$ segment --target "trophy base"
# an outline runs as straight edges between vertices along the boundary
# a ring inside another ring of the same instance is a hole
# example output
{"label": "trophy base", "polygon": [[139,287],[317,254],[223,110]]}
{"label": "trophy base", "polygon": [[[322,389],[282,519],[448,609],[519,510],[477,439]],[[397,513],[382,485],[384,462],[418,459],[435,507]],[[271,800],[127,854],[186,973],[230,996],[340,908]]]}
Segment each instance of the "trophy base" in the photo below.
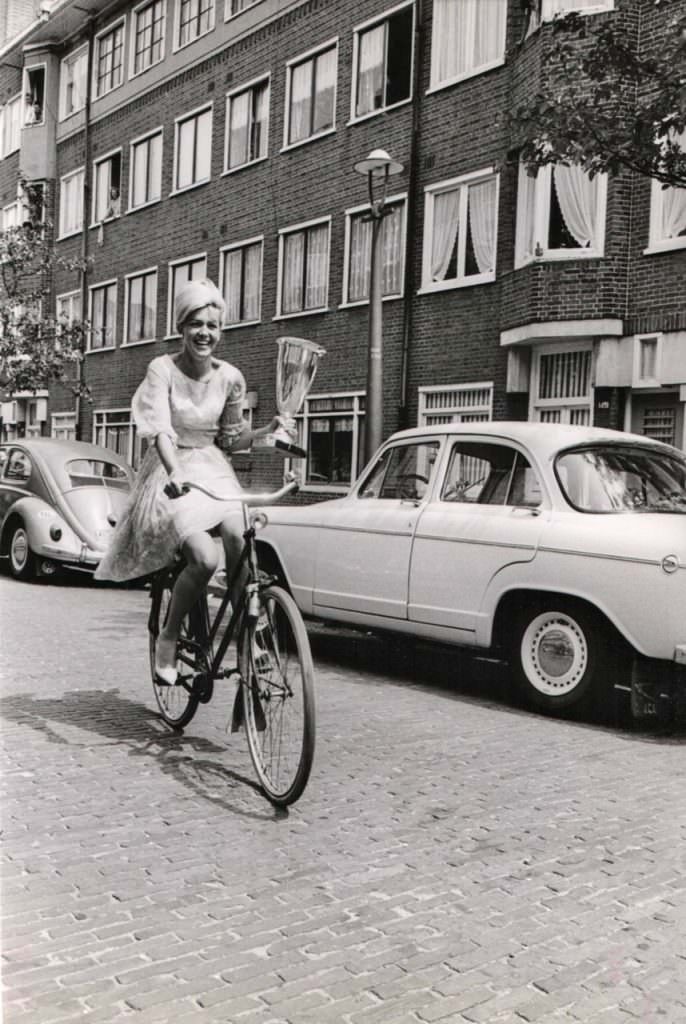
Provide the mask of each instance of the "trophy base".
{"label": "trophy base", "polygon": [[275,439],[274,444],[275,447],[293,457],[300,458],[306,458],[306,450],[291,442],[287,442],[280,439]]}

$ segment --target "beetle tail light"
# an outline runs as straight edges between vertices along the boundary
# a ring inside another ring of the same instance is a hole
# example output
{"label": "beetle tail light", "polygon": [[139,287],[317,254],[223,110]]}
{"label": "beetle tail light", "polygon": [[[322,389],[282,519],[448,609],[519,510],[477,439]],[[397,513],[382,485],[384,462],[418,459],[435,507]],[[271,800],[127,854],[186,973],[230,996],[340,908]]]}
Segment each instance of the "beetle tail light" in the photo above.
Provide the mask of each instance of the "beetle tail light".
{"label": "beetle tail light", "polygon": [[55,541],[59,541],[62,536],[62,528],[57,524],[52,524],[49,531],[51,539]]}

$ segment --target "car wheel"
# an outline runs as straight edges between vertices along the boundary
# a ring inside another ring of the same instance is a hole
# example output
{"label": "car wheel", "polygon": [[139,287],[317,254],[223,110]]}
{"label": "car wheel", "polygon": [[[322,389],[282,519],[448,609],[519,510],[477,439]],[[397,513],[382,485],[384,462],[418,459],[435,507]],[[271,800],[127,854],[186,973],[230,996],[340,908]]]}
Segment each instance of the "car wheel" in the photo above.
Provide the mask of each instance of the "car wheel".
{"label": "car wheel", "polygon": [[36,574],[35,556],[30,547],[27,531],[22,523],[18,523],[13,529],[10,537],[9,550],[9,565],[11,574],[15,579],[24,580],[31,580]]}
{"label": "car wheel", "polygon": [[582,607],[551,599],[550,603],[533,607],[519,616],[511,652],[511,664],[519,685],[529,703],[542,710],[552,713],[566,709],[587,707],[607,682],[606,655],[609,645],[606,628],[598,616]]}

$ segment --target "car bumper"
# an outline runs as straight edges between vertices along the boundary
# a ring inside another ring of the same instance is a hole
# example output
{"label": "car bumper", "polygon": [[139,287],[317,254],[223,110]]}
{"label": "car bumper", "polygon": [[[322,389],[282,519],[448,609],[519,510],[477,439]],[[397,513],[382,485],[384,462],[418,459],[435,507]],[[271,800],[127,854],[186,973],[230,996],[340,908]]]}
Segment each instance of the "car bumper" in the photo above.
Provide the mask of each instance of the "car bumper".
{"label": "car bumper", "polygon": [[90,572],[94,571],[103,556],[104,552],[94,550],[83,544],[77,552],[72,548],[62,547],[58,544],[42,544],[36,552],[39,559],[50,560],[58,562],[65,567],[84,570]]}
{"label": "car bumper", "polygon": [[[633,661],[631,677],[631,706],[633,715],[638,718],[650,718],[665,722],[686,722],[686,660],[678,660],[676,651],[674,661],[649,658],[638,656]],[[684,645],[678,645],[677,652]]]}

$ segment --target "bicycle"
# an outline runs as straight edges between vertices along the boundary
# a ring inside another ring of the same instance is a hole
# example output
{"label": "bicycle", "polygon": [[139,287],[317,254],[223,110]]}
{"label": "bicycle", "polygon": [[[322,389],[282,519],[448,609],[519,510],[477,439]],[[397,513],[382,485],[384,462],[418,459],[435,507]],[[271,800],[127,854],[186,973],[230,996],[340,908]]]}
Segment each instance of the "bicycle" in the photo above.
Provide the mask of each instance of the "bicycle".
{"label": "bicycle", "polygon": [[[189,724],[199,707],[212,699],[216,680],[237,678],[238,684],[231,717],[231,733],[245,727],[251,759],[260,784],[266,796],[277,806],[287,806],[301,797],[311,772],[315,742],[314,670],[308,636],[299,609],[290,594],[272,577],[258,569],[256,531],[268,522],[265,512],[248,512],[251,507],[273,504],[297,489],[298,484],[291,480],[276,492],[257,494],[242,493],[234,499],[241,502],[244,528],[242,552],[211,622],[207,589],[183,621],[177,648],[177,682],[171,686],[156,679],[154,664],[157,637],[166,620],[172,588],[185,563],[181,556],[151,579],[151,605],[148,623],[151,672],[154,692],[162,718],[170,727],[180,730]],[[222,630],[233,587],[245,565],[248,577],[226,627]],[[194,487],[218,501],[226,498],[197,483],[186,482],[184,487]],[[234,664],[228,651],[235,640]]]}

